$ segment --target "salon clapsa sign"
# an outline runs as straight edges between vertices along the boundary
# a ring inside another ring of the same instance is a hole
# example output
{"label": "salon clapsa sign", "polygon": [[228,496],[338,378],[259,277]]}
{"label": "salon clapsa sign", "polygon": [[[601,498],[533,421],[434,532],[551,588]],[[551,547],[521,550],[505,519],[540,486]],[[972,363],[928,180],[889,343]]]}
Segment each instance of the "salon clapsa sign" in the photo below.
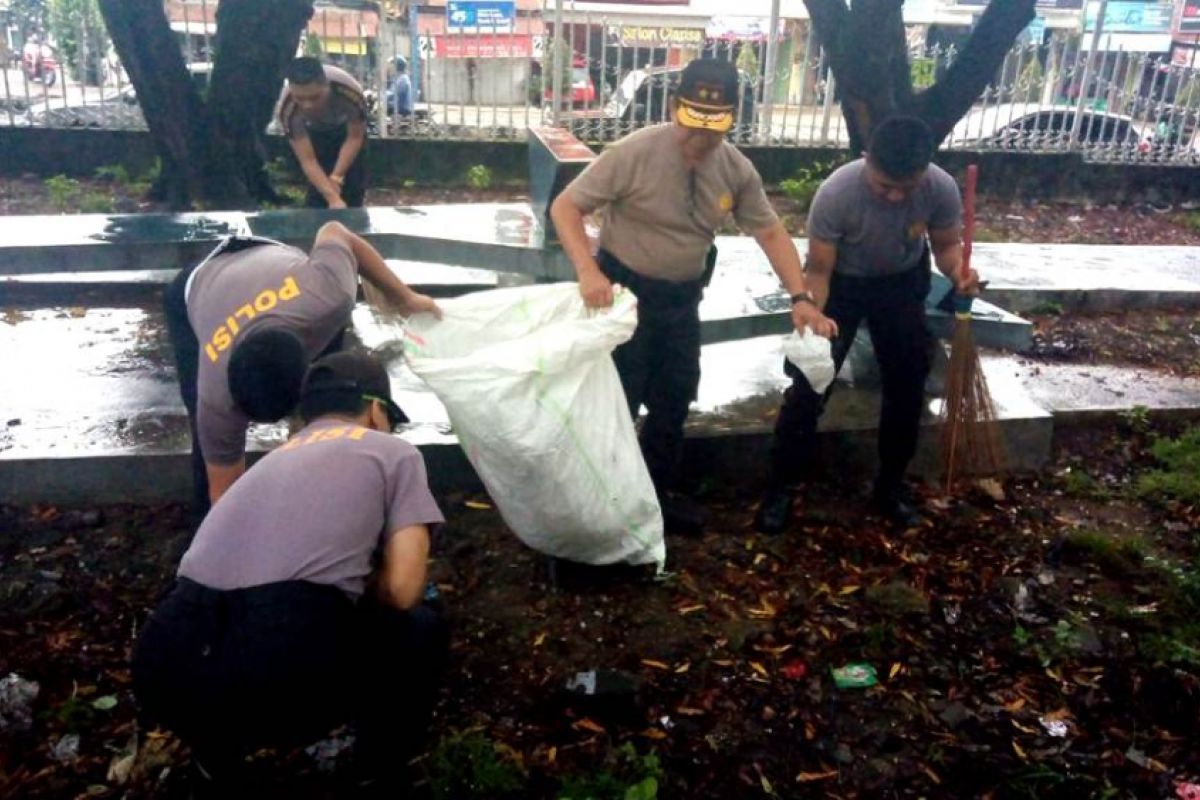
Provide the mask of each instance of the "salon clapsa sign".
{"label": "salon clapsa sign", "polygon": [[628,25],[615,26],[616,37],[622,47],[699,47],[703,45],[705,32],[700,28],[686,28]]}

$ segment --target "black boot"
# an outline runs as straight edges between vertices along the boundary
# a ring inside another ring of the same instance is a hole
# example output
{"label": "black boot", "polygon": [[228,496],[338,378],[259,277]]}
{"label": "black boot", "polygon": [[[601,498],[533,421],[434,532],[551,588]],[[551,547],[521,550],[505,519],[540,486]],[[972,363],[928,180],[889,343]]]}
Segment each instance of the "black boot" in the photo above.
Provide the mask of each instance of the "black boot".
{"label": "black boot", "polygon": [[698,536],[702,534],[709,518],[708,510],[688,496],[672,492],[664,492],[659,495],[660,506],[662,511],[665,530],[668,534],[687,536]]}
{"label": "black boot", "polygon": [[755,516],[754,523],[756,530],[767,535],[778,535],[784,533],[790,526],[792,519],[794,504],[794,497],[792,492],[788,490],[770,489],[765,492]]}
{"label": "black boot", "polygon": [[871,510],[883,517],[899,528],[906,529],[920,526],[925,520],[918,510],[916,500],[903,482],[885,482],[877,480],[871,498]]}

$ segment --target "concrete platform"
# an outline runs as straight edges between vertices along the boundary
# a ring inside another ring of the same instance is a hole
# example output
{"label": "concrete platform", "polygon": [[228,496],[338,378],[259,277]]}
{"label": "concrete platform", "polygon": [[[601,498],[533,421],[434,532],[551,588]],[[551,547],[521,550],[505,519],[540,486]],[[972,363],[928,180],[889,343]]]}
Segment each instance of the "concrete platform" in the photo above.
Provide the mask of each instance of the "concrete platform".
{"label": "concrete platform", "polygon": [[[0,420],[0,502],[148,502],[185,497],[187,489],[186,420],[178,394],[162,320],[155,308],[8,309],[0,319],[0,372],[18,378],[7,385]],[[689,462],[708,478],[754,484],[760,473],[784,379],[778,335],[704,346],[704,378],[689,426]],[[1015,468],[1037,469],[1048,454],[1054,414],[1138,404],[1153,408],[1200,407],[1200,381],[1153,380],[1138,371],[1031,366],[1009,356],[986,359],[990,383],[1001,407]],[[394,322],[361,305],[354,311],[354,333],[364,345],[392,355],[389,366],[397,399],[414,420],[402,435],[425,450],[438,489],[475,485],[475,479],[457,447],[442,405],[399,359]],[[878,398],[874,391],[842,386],[821,424],[829,463],[850,473],[863,472],[873,463]],[[936,468],[936,399],[930,398],[916,470],[928,473]],[[254,426],[250,450],[261,453],[285,440],[288,425]]]}

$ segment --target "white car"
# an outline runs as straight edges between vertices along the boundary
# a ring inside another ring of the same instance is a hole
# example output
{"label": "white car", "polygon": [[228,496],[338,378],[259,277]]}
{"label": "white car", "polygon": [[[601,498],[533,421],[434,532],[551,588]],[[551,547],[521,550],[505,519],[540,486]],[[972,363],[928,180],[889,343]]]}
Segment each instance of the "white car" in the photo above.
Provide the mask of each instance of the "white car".
{"label": "white car", "polygon": [[[1074,105],[1044,105],[1036,103],[1004,103],[971,111],[957,123],[946,142],[946,146],[975,147],[1022,150],[1062,149],[1069,141],[1075,121],[1076,109]],[[1151,138],[1152,126],[1126,115],[1086,108],[1082,112],[1079,140],[1084,143],[1098,145],[1128,146],[1135,151]]]}

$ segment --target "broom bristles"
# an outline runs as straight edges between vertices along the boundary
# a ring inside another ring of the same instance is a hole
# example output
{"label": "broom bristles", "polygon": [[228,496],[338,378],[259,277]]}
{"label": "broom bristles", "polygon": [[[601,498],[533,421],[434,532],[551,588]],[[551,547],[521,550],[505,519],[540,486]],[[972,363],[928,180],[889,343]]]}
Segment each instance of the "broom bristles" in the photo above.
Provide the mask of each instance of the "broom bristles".
{"label": "broom bristles", "polygon": [[955,479],[967,476],[982,477],[998,474],[1004,470],[1006,460],[995,408],[974,342],[969,318],[956,318],[952,342],[941,418],[943,474],[948,491]]}

